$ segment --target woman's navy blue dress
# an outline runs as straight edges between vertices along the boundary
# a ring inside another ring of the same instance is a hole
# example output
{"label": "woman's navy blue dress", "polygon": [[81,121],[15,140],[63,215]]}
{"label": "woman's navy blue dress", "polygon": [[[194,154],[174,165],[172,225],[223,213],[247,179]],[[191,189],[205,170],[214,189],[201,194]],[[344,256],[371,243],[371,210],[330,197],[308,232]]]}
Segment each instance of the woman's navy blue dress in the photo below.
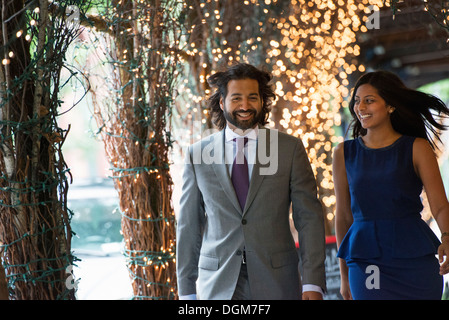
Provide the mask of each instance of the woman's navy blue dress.
{"label": "woman's navy blue dress", "polygon": [[428,225],[421,218],[422,204],[420,196],[423,186],[414,169],[413,162],[413,147],[414,137],[401,136],[396,142],[386,148],[372,149],[365,146],[361,138],[344,142],[344,153],[347,177],[350,191],[353,222],[339,248],[338,257],[346,260],[349,271],[349,282],[353,299],[441,299],[443,287],[443,279],[439,272],[439,264],[435,255],[440,242]]}

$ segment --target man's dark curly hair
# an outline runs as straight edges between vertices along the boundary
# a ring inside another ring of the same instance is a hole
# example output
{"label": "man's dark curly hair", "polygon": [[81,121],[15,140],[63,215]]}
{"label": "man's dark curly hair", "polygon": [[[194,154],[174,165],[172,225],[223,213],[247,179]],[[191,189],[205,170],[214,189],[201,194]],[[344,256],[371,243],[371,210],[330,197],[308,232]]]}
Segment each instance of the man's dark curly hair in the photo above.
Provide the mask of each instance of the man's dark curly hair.
{"label": "man's dark curly hair", "polygon": [[273,76],[269,73],[258,69],[250,64],[238,63],[228,68],[226,71],[218,72],[212,75],[207,79],[210,86],[216,89],[215,93],[208,99],[208,105],[210,108],[213,123],[221,130],[225,128],[226,124],[226,120],[224,116],[223,111],[220,107],[220,98],[225,99],[227,94],[227,86],[229,81],[232,80],[253,79],[258,81],[259,87],[259,93],[262,100],[262,115],[259,121],[259,125],[265,125],[267,122],[272,103],[276,96],[273,89],[269,83]]}

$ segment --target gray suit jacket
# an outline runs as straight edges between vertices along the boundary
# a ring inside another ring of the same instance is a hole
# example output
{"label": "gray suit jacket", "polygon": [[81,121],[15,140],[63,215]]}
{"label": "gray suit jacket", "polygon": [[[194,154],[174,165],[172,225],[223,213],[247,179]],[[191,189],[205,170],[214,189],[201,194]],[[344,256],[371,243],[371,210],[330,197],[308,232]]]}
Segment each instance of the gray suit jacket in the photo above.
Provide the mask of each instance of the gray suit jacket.
{"label": "gray suit jacket", "polygon": [[[301,141],[294,137],[277,131],[260,128],[257,146],[258,154],[253,168],[248,196],[244,210],[240,208],[231,180],[224,161],[224,130],[209,136],[190,146],[185,162],[180,210],[177,215],[177,274],[179,295],[187,295],[197,293],[199,299],[230,299],[235,289],[242,261],[241,254],[245,248],[251,293],[253,299],[301,299],[301,281],[298,270],[298,261],[302,261],[301,272],[302,283],[318,285],[325,290],[325,245],[323,211],[321,204],[317,199],[316,182],[305,150]],[[294,223],[299,235],[300,259],[289,227],[289,216],[291,203]],[[265,165],[269,151],[269,163]]]}

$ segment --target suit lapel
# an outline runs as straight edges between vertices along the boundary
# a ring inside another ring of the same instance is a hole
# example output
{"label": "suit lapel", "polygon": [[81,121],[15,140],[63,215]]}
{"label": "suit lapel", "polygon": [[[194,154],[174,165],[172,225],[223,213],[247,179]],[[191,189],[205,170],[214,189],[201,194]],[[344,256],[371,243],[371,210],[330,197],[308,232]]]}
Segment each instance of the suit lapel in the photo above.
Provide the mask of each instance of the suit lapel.
{"label": "suit lapel", "polygon": [[213,157],[220,161],[217,163],[213,163],[212,165],[219,182],[221,185],[223,190],[235,208],[240,212],[242,212],[236,195],[232,183],[231,179],[228,172],[226,162],[225,164],[224,149],[225,137],[224,130],[223,130],[213,138],[215,138],[213,142],[214,146],[213,147],[214,152],[218,152],[217,157]]}

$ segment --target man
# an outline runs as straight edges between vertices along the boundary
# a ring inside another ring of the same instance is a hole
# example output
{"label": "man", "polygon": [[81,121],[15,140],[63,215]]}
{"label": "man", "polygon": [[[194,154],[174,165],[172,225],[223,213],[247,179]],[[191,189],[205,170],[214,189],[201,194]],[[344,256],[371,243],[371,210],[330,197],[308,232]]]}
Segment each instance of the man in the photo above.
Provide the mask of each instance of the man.
{"label": "man", "polygon": [[[222,130],[190,146],[186,158],[180,209],[177,219],[177,260],[178,292],[181,299],[301,299],[301,290],[303,299],[321,299],[325,284],[324,261],[325,257],[324,224],[322,208],[317,198],[316,182],[305,150],[300,140],[292,136],[273,130],[264,129],[275,93],[268,84],[271,79],[271,75],[248,64],[237,64],[225,71],[214,74],[208,80],[212,87],[217,87],[217,91],[209,100],[214,122]],[[293,219],[298,233],[303,289],[298,270],[298,255],[289,224],[290,203],[292,205]],[[267,158],[266,150],[271,154]]]}

